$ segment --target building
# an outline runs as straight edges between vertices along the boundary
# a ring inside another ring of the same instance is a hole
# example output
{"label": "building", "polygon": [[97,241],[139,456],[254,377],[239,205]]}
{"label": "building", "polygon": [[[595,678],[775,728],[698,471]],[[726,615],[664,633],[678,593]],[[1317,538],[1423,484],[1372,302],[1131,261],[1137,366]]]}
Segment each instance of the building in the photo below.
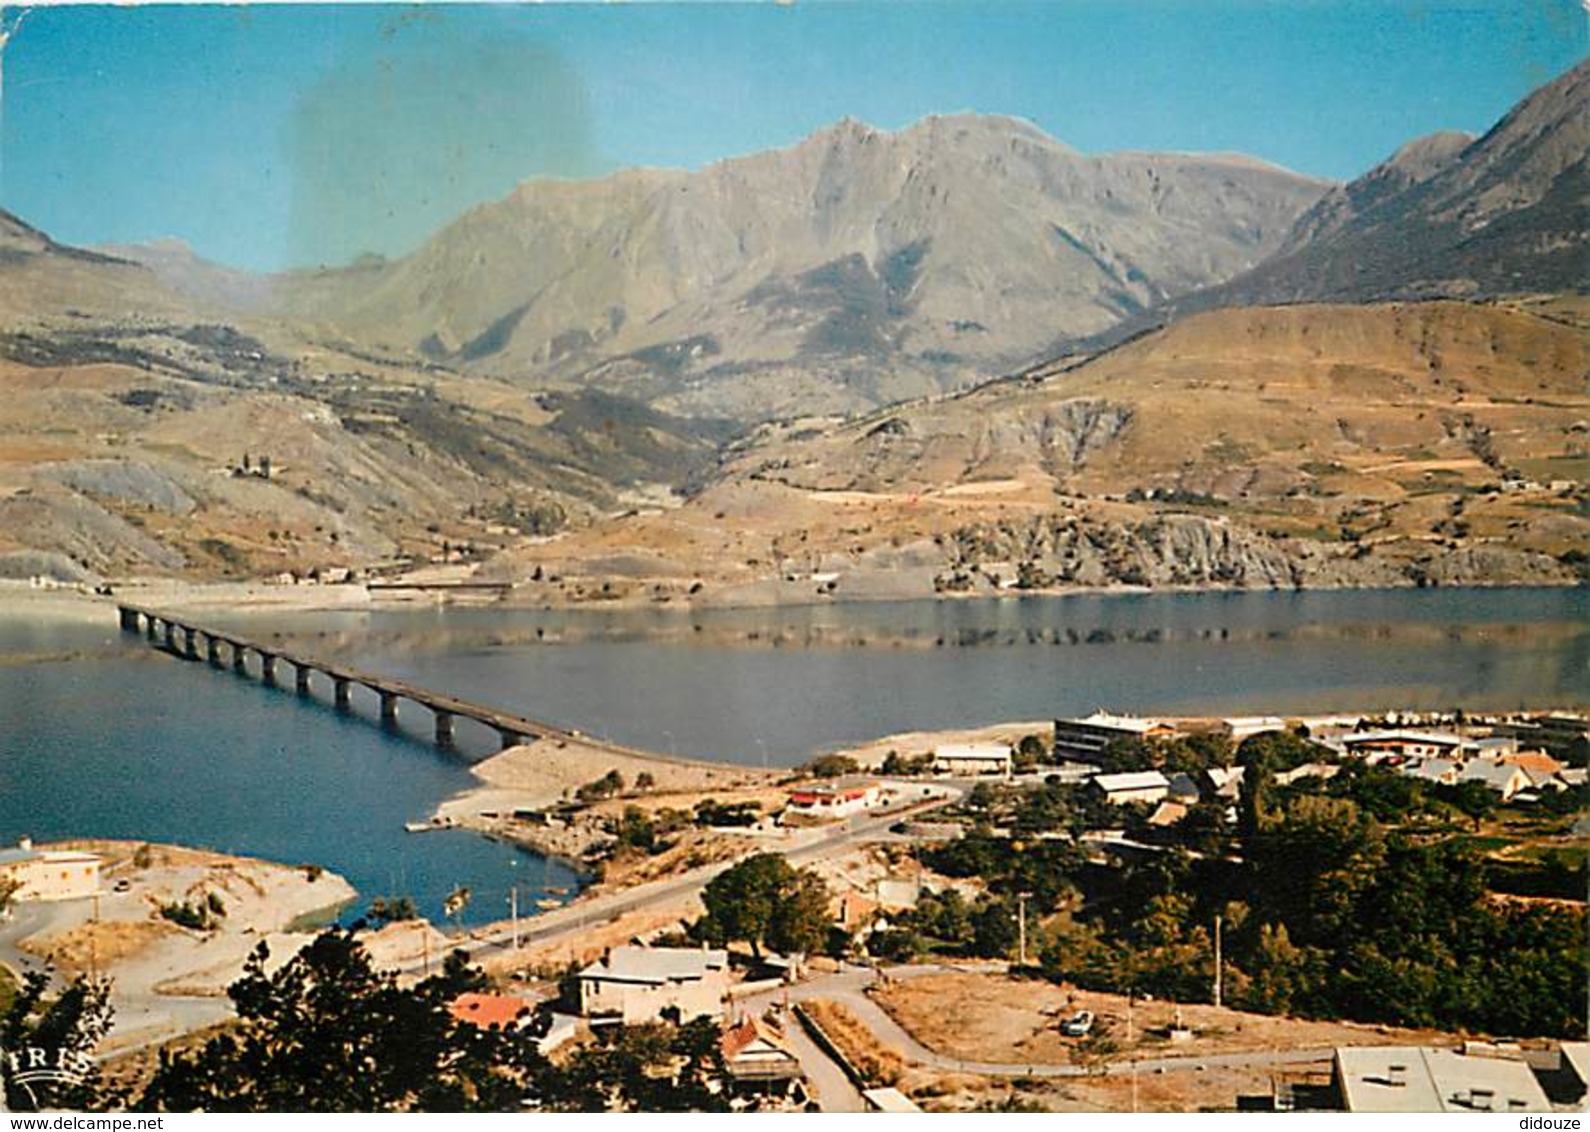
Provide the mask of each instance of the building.
{"label": "building", "polygon": [[1222,728],[1227,737],[1234,743],[1240,744],[1243,740],[1257,734],[1268,732],[1287,730],[1287,722],[1283,718],[1272,716],[1248,716],[1244,717],[1231,717],[1221,720]]}
{"label": "building", "polygon": [[881,1087],[864,1090],[862,1094],[870,1112],[899,1114],[920,1113],[924,1111],[895,1087]]}
{"label": "building", "polygon": [[820,818],[836,818],[864,811],[878,804],[882,796],[881,787],[875,783],[845,786],[815,786],[794,791],[790,793],[786,812],[791,815]]}
{"label": "building", "polygon": [[581,1012],[593,1026],[616,1024],[631,1025],[674,1018],[683,1023],[700,1016],[721,1017],[730,982],[728,953],[724,950],[622,946],[614,948],[602,959],[579,972]]}
{"label": "building", "polygon": [[1390,758],[1420,758],[1461,757],[1467,743],[1462,737],[1446,733],[1400,730],[1384,730],[1349,734],[1341,737],[1340,746],[1347,754],[1374,762]]}
{"label": "building", "polygon": [[1531,785],[1530,777],[1522,767],[1508,763],[1483,760],[1476,760],[1467,764],[1459,773],[1456,780],[1459,784],[1471,781],[1480,781],[1501,797],[1502,802],[1508,801],[1521,791],[1528,789]]}
{"label": "building", "polygon": [[934,750],[934,769],[943,773],[958,775],[974,775],[986,773],[1008,774],[1012,767],[1012,749],[1007,744],[944,744]]}
{"label": "building", "polygon": [[12,898],[18,901],[60,901],[92,897],[100,891],[101,858],[91,853],[73,850],[39,850],[34,848],[30,838],[22,838],[14,849],[0,850],[0,878],[13,882],[18,886]]}
{"label": "building", "polygon": [[1503,755],[1498,761],[1504,764],[1519,766],[1528,777],[1531,786],[1535,788],[1548,787],[1555,789],[1565,788],[1559,776],[1565,768],[1564,764],[1543,751],[1525,751]]}
{"label": "building", "polygon": [[1230,767],[1213,766],[1200,772],[1207,787],[1207,792],[1222,800],[1235,801],[1240,798],[1241,785],[1245,776],[1246,766]]}
{"label": "building", "polygon": [[1074,759],[1096,762],[1101,752],[1112,742],[1123,739],[1143,739],[1171,737],[1177,734],[1175,729],[1161,722],[1098,711],[1082,719],[1055,719],[1053,752],[1056,759]]}
{"label": "building", "polygon": [[1344,1110],[1354,1112],[1422,1113],[1469,1112],[1517,1113],[1551,1111],[1551,1105],[1533,1070],[1521,1060],[1468,1056],[1447,1049],[1424,1047],[1346,1047],[1335,1050],[1332,1079]]}
{"label": "building", "polygon": [[455,1020],[471,1024],[479,1029],[509,1031],[520,1029],[533,1018],[535,1003],[527,998],[508,995],[468,992],[458,996],[449,1006],[449,1012]]}
{"label": "building", "polygon": [[1439,758],[1428,758],[1405,764],[1400,771],[1407,776],[1435,784],[1450,785],[1456,783],[1462,764],[1456,760]]}
{"label": "building", "polygon": [[1120,805],[1135,802],[1158,802],[1168,797],[1169,781],[1160,771],[1145,771],[1095,775],[1090,781],[1090,785],[1101,792],[1105,801],[1111,804]]}
{"label": "building", "polygon": [[728,1074],[737,1091],[786,1091],[792,1082],[802,1079],[804,1075],[798,1059],[785,1045],[782,1034],[759,1019],[749,1018],[726,1028],[720,1040],[720,1048]]}

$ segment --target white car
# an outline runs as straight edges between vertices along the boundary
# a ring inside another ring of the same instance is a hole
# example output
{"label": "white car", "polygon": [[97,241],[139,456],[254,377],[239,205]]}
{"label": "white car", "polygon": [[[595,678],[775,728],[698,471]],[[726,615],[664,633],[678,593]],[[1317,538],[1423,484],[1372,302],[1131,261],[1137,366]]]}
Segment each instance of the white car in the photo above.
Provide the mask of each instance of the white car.
{"label": "white car", "polygon": [[1062,1035],[1072,1037],[1081,1037],[1089,1034],[1094,1022],[1094,1014],[1090,1011],[1082,1010],[1061,1022],[1059,1028]]}

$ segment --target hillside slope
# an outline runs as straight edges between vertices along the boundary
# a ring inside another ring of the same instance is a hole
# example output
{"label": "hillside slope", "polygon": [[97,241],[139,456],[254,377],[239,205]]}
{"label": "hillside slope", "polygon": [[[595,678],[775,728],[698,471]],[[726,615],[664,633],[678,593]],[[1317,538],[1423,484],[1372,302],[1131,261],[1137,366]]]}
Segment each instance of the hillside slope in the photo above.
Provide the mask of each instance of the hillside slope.
{"label": "hillside slope", "polygon": [[835,594],[889,593],[897,596],[1011,585],[1033,588],[1086,584],[1297,586],[1565,582],[1590,559],[1590,336],[1580,329],[1505,307],[1441,303],[1241,309],[1196,316],[1073,368],[1061,367],[833,425],[768,428],[736,449],[712,484],[681,511],[623,521],[512,560],[516,570],[535,560],[571,576],[622,561],[637,579],[649,554],[661,578],[695,568],[735,593],[811,593],[810,575],[834,576]]}

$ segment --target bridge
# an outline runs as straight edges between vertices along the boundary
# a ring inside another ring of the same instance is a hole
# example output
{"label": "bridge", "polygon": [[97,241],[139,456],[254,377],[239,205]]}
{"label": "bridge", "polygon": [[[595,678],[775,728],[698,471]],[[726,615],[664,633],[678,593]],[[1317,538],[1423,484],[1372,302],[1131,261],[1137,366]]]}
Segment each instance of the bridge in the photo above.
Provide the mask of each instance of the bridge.
{"label": "bridge", "polygon": [[212,668],[229,668],[241,675],[249,675],[248,654],[255,654],[262,684],[279,687],[279,668],[292,668],[295,693],[306,697],[313,694],[312,678],[317,675],[330,683],[333,703],[339,711],[350,711],[354,686],[366,688],[379,698],[379,721],[388,728],[397,725],[399,701],[409,701],[432,712],[436,746],[451,750],[456,719],[471,719],[497,732],[503,749],[536,739],[564,740],[633,753],[615,745],[595,741],[577,732],[453,697],[401,680],[295,653],[277,644],[263,643],[232,632],[209,628],[170,613],[117,603],[122,632],[143,634],[150,643],[178,657],[194,661],[205,660]]}

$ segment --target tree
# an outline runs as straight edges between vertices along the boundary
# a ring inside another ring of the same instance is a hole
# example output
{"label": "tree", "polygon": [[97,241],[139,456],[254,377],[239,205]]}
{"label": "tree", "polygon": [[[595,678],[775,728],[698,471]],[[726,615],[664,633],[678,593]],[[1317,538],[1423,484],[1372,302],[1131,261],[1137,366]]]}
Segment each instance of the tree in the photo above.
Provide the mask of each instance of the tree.
{"label": "tree", "polygon": [[970,915],[971,950],[974,955],[986,958],[1008,958],[1016,948],[1019,934],[1018,917],[1020,909],[1009,901],[995,896],[985,895],[980,899]]}
{"label": "tree", "polygon": [[779,950],[818,951],[826,938],[828,893],[820,878],[806,870],[797,873],[782,856],[758,853],[716,876],[704,889],[702,899],[707,911],[699,932],[708,940],[720,943],[740,940],[749,943],[758,956],[764,944]]}
{"label": "tree", "polygon": [[366,913],[366,920],[374,927],[378,928],[389,923],[413,920],[418,918],[418,910],[413,899],[409,896],[391,897],[378,897],[373,899]]}
{"label": "tree", "polygon": [[766,939],[768,946],[783,954],[819,954],[827,944],[831,918],[829,914],[830,893],[822,878],[807,869],[795,873],[794,882],[783,890],[773,912]]}
{"label": "tree", "polygon": [[799,768],[802,773],[819,778],[832,778],[857,773],[860,768],[859,763],[848,755],[830,754],[818,757]]}
{"label": "tree", "polygon": [[579,1112],[627,1111],[656,1112],[727,1111],[727,1098],[720,1085],[726,1075],[717,1023],[709,1018],[699,1018],[678,1028],[655,1024],[624,1027],[605,1044],[576,1051],[563,1073],[554,1074],[545,1096],[548,1108]]}
{"label": "tree", "polygon": [[517,1111],[525,1098],[537,1098],[549,1069],[531,1039],[454,1020],[447,1007],[458,994],[485,986],[483,978],[458,951],[448,956],[442,972],[411,987],[399,987],[395,973],[374,971],[365,950],[352,933],[333,929],[317,937],[279,970],[267,974],[268,947],[260,943],[245,964],[243,976],[228,989],[240,1022],[194,1051],[161,1050],[159,1067],[138,1103],[142,1109],[172,1111]]}

